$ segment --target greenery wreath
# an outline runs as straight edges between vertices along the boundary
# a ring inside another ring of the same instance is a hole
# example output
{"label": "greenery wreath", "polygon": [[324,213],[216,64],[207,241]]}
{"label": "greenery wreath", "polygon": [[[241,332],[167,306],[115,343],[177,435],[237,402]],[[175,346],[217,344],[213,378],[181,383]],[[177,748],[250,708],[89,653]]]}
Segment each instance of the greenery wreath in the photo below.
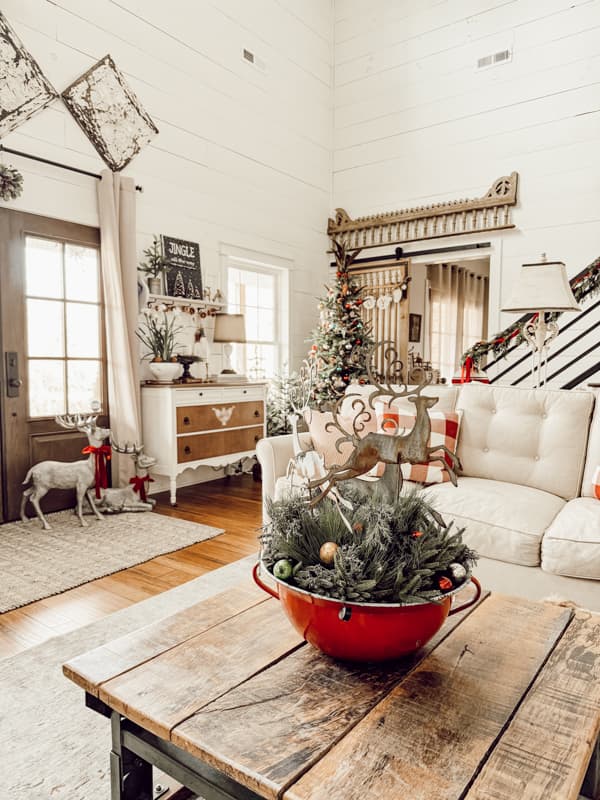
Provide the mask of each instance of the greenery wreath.
{"label": "greenery wreath", "polygon": [[345,498],[351,502],[352,508],[343,510],[351,529],[346,525],[333,501],[325,498],[312,508],[306,504],[306,498],[298,495],[267,504],[271,522],[264,527],[261,537],[261,556],[263,564],[277,578],[316,595],[355,602],[408,603],[433,602],[466,581],[478,556],[462,541],[462,530],[453,530],[452,524],[446,526],[438,513],[433,510],[418,490],[403,495],[393,504],[384,504],[376,494],[367,500],[356,498],[350,490],[343,489]]}
{"label": "greenery wreath", "polygon": [[23,188],[23,176],[18,170],[8,165],[0,164],[0,200],[7,201],[16,199],[22,194]]}

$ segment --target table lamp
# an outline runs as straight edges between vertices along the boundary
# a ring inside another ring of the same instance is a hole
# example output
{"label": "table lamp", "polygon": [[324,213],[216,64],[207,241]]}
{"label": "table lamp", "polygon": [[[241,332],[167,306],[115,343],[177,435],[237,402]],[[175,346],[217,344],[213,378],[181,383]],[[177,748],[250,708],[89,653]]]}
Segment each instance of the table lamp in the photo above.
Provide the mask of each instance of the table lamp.
{"label": "table lamp", "polygon": [[[573,294],[567,277],[565,264],[561,262],[548,262],[544,253],[540,262],[522,265],[520,274],[508,301],[501,310],[505,312],[524,313],[532,312],[537,313],[537,317],[530,320],[523,326],[522,333],[532,350],[532,375],[536,376],[535,387],[546,383],[547,358],[549,345],[558,334],[559,328],[555,321],[546,321],[545,314],[549,312],[579,311],[580,308]],[[544,378],[540,381],[542,366],[544,367]]]}
{"label": "table lamp", "polygon": [[220,313],[215,316],[214,336],[213,339],[214,343],[224,343],[223,347],[225,363],[221,375],[234,375],[239,377],[233,368],[231,363],[232,343],[245,343],[246,339],[245,330],[245,320],[243,314],[232,314]]}

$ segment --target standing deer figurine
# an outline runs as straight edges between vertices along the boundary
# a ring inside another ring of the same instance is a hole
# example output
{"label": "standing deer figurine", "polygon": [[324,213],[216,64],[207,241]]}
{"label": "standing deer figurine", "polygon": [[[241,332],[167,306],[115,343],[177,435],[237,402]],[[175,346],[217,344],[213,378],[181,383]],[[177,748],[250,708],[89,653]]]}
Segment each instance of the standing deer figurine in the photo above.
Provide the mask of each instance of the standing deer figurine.
{"label": "standing deer figurine", "polygon": [[90,453],[88,459],[72,462],[44,461],[32,467],[26,475],[23,485],[31,481],[32,486],[23,491],[20,513],[21,519],[25,522],[29,520],[25,512],[27,500],[31,501],[44,530],[52,530],[40,507],[40,500],[52,489],[75,489],[77,498],[75,510],[82,526],[86,527],[88,523],[84,520],[82,507],[84,498],[87,498],[93,512],[99,520],[103,519],[87,490],[98,483],[104,456],[110,457],[110,448],[102,443],[110,436],[111,430],[96,426],[97,414],[64,414],[54,418],[61,427],[87,434],[89,446],[82,451]]}
{"label": "standing deer figurine", "polygon": [[[107,488],[102,490],[98,509],[106,513],[110,513],[151,511],[156,503],[154,499],[147,497],[145,484],[153,482],[148,471],[156,464],[157,459],[143,453],[144,445],[126,442],[123,446],[113,439],[112,446],[114,452],[130,455],[133,461],[135,474],[131,479],[128,486],[121,488]],[[91,488],[88,492],[88,500],[90,494],[92,493]]]}

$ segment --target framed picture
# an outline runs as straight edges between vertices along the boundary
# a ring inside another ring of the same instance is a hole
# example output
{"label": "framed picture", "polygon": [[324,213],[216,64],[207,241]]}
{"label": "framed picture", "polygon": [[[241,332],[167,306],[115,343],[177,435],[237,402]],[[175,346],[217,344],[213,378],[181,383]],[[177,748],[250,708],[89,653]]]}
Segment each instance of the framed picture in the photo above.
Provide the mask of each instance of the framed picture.
{"label": "framed picture", "polygon": [[163,257],[170,262],[165,272],[166,294],[175,297],[199,300],[203,299],[203,293],[199,243],[183,240],[165,235],[161,235]]}
{"label": "framed picture", "polygon": [[418,314],[414,314],[410,313],[409,316],[409,342],[420,342],[421,338],[421,333],[422,315]]}

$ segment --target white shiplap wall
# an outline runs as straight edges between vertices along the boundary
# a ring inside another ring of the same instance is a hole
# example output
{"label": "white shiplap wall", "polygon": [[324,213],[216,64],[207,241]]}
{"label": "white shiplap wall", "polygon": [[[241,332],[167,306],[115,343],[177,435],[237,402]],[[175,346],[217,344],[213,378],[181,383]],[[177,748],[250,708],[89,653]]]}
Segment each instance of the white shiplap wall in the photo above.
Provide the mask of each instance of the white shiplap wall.
{"label": "white shiplap wall", "polygon": [[[123,171],[145,187],[138,199],[138,246],[140,252],[157,232],[200,241],[204,283],[215,289],[220,284],[221,242],[291,262],[290,335],[292,362],[297,363],[306,352],[305,337],[315,321],[315,297],[327,265],[325,225],[330,205],[332,117],[332,0],[251,0],[196,0],[2,0],[2,10],[59,92],[101,57],[109,52],[160,129],[160,135]],[[94,180],[11,156],[9,160],[25,174],[25,192],[12,208],[93,225],[98,224]],[[101,160],[59,100],[4,139],[5,145],[93,171],[103,169]],[[242,48],[250,49],[267,65],[264,73],[242,61]]]}
{"label": "white shiplap wall", "polygon": [[[573,0],[405,0],[335,0],[335,108],[333,206],[343,206],[352,217],[456,198],[481,196],[495,178],[515,170],[520,173],[520,201],[514,213],[517,230],[478,238],[492,241],[490,287],[490,334],[502,328],[515,318],[499,312],[522,262],[536,260],[542,251],[566,262],[569,275],[574,275],[600,253],[600,0]],[[477,71],[477,58],[509,48],[513,54],[511,63]],[[478,240],[470,237],[427,242],[432,247]],[[598,358],[592,354],[580,360],[581,370]]]}

